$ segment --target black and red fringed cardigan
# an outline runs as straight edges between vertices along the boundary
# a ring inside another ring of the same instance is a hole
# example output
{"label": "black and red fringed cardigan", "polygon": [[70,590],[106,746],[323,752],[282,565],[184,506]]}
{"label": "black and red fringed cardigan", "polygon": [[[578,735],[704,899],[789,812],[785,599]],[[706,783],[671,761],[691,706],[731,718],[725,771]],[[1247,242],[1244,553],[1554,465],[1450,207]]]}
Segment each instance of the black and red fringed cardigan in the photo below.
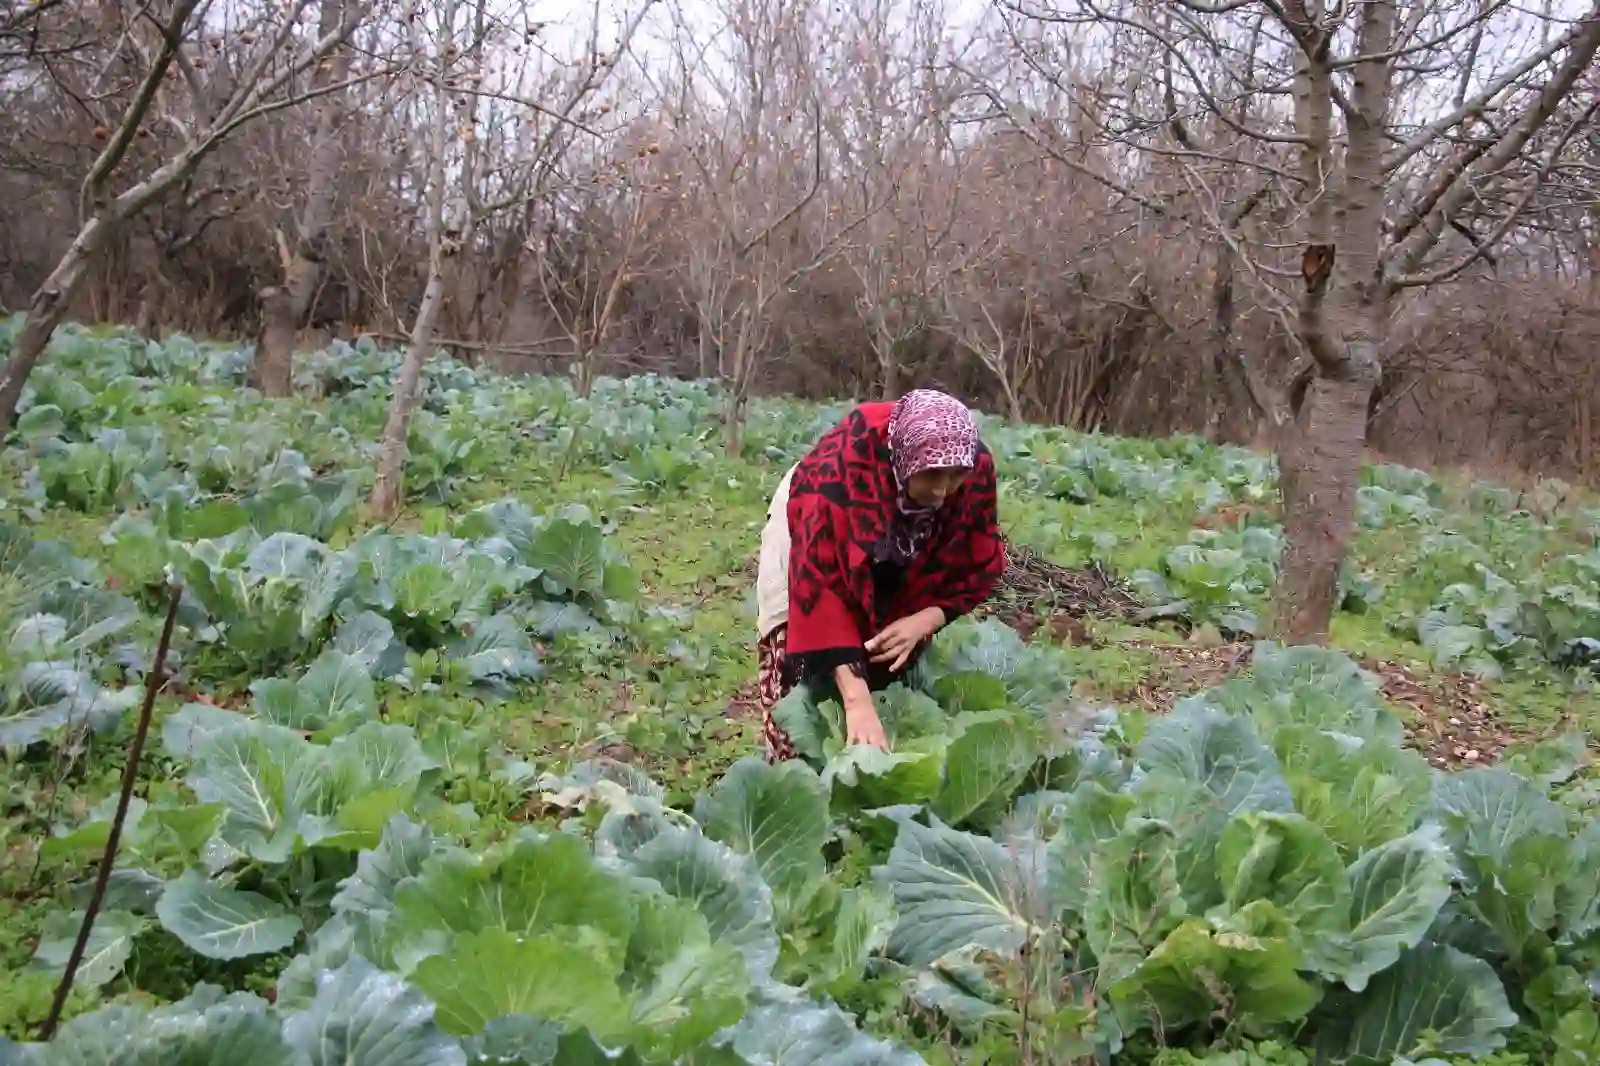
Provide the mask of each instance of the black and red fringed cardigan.
{"label": "black and red fringed cardigan", "polygon": [[874,577],[874,566],[883,557],[880,547],[891,528],[900,493],[891,465],[887,430],[892,402],[863,403],[820,438],[794,471],[787,508],[791,545],[789,565],[789,611],[785,649],[787,678],[792,685],[844,665],[854,665],[867,675],[864,642],[893,621],[930,607],[942,608],[947,623],[975,608],[990,595],[1007,564],[997,516],[995,465],[989,451],[980,441],[973,472],[939,510],[931,533],[910,564],[887,585]]}

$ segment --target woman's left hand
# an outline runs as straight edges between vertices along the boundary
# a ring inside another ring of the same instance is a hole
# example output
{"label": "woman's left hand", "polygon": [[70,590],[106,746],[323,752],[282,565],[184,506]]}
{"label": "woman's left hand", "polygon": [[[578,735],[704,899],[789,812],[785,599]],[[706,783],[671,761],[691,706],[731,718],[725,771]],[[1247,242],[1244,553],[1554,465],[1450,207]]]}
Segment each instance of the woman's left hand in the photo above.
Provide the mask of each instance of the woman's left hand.
{"label": "woman's left hand", "polygon": [[893,622],[864,644],[873,663],[889,663],[890,673],[897,673],[903,668],[919,645],[933,636],[944,623],[945,617],[941,608],[932,607]]}

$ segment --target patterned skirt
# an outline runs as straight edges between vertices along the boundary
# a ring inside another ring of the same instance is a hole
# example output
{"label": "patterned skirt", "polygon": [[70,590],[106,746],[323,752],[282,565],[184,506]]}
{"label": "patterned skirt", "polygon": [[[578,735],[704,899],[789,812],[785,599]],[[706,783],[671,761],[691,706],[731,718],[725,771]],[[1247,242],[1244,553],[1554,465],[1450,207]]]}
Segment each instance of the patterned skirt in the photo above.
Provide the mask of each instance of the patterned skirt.
{"label": "patterned skirt", "polygon": [[774,763],[797,757],[790,736],[774,722],[772,709],[788,692],[790,688],[785,679],[786,653],[786,625],[779,625],[766,636],[759,639],[757,648],[758,666],[758,697],[763,717],[763,731],[769,763]]}

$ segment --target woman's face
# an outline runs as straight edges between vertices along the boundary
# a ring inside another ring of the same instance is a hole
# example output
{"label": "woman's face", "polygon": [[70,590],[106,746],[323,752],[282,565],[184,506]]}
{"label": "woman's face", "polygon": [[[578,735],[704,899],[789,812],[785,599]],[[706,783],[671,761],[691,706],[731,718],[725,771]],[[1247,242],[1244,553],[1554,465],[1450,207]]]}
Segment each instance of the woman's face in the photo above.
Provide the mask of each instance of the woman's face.
{"label": "woman's face", "polygon": [[922,471],[911,476],[906,484],[906,494],[913,503],[920,507],[939,507],[958,490],[970,473],[970,468],[941,468]]}

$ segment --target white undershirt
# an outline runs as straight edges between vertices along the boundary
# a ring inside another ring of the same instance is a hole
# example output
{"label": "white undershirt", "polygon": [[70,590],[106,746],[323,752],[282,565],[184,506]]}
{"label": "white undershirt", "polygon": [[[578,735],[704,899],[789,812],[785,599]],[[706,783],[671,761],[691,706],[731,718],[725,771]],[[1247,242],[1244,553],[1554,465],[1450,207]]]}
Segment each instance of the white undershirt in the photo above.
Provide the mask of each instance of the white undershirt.
{"label": "white undershirt", "polygon": [[768,511],[768,518],[762,533],[756,586],[758,638],[764,638],[788,619],[788,571],[791,543],[787,512],[790,487],[797,464],[791,467],[778,484]]}

